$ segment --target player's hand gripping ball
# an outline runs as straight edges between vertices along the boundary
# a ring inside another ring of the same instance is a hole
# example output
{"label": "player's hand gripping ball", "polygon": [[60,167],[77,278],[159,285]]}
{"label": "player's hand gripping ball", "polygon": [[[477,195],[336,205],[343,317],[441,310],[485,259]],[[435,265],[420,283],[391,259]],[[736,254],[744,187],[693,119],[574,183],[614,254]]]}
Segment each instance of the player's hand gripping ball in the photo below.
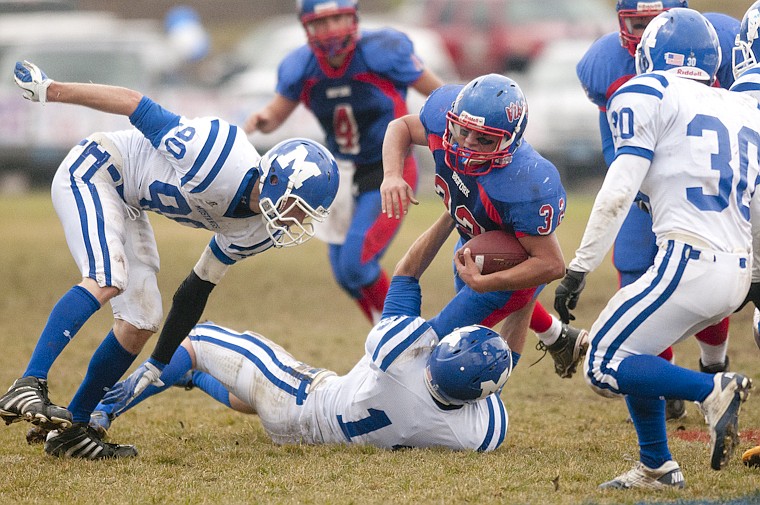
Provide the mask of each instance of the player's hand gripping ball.
{"label": "player's hand gripping ball", "polygon": [[492,273],[509,269],[527,260],[529,256],[515,235],[501,230],[495,230],[482,233],[474,237],[464,244],[457,252],[460,261],[464,261],[464,249],[469,248],[473,258],[481,274],[486,275]]}

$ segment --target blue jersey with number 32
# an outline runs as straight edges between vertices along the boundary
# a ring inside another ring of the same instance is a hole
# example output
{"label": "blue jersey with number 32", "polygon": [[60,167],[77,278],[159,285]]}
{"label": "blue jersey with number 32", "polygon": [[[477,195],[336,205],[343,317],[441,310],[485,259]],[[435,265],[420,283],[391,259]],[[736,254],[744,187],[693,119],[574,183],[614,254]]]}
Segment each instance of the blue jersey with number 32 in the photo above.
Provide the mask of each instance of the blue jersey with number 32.
{"label": "blue jersey with number 32", "polygon": [[501,229],[512,232],[519,236],[552,234],[565,215],[566,194],[557,171],[553,164],[541,156],[525,141],[517,149],[510,164],[502,168],[491,170],[488,174],[475,177],[463,175],[454,171],[446,165],[442,139],[446,126],[446,114],[461,89],[462,85],[446,85],[433,92],[428,98],[420,114],[430,149],[435,161],[435,188],[455,222],[461,237],[465,240],[484,232]]}

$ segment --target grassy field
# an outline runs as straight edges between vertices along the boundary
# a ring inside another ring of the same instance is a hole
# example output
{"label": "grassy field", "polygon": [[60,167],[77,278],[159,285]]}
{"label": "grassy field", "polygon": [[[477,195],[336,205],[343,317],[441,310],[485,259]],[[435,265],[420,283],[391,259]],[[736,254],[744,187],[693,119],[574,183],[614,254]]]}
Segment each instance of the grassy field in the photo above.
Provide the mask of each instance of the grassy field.
{"label": "grassy field", "polygon": [[[592,393],[580,376],[564,381],[555,376],[550,356],[531,366],[542,355],[530,345],[502,394],[511,418],[505,446],[490,454],[459,453],[431,450],[384,451],[371,448],[331,446],[274,446],[264,434],[256,417],[231,412],[198,391],[170,390],[122,416],[111,430],[112,441],[135,444],[141,453],[136,460],[113,462],[64,461],[45,456],[40,446],[28,446],[24,440],[26,422],[0,428],[0,499],[7,503],[215,503],[421,503],[597,504],[688,501],[727,501],[743,497],[760,502],[760,474],[742,466],[737,455],[723,472],[710,471],[706,427],[694,405],[687,405],[688,417],[669,426],[670,448],[684,471],[687,488],[678,492],[600,492],[597,485],[628,469],[637,456],[636,436],[622,401],[606,400]],[[344,373],[360,358],[369,325],[332,280],[323,244],[316,241],[292,250],[271,251],[233,267],[212,296],[204,317],[237,329],[254,329],[282,344],[302,361]],[[79,278],[47,194],[0,197],[0,355],[0,388],[7,388],[23,371],[52,304]],[[159,281],[166,311],[174,289],[187,274],[210,237],[208,233],[181,227],[160,217],[153,220],[162,259]],[[66,405],[82,378],[91,354],[111,325],[110,309],[105,307],[87,324],[53,367],[50,377],[51,400]],[[730,353],[732,369],[750,374],[760,387],[759,352],[751,336],[751,310],[732,316]],[[588,328],[618,284],[608,261],[590,277],[577,314],[579,324]],[[448,250],[423,277],[424,316],[433,316],[453,293]],[[383,264],[390,270],[411,241],[442,211],[440,203],[429,198],[413,210]],[[559,232],[567,262],[578,244],[591,204],[590,197],[571,194],[569,212]],[[760,442],[760,409],[756,396],[745,405],[740,421],[743,439],[738,453]],[[676,347],[677,362],[695,368],[699,353],[694,339],[687,339]],[[551,308],[553,284],[540,297]],[[153,340],[139,358],[148,357]]]}

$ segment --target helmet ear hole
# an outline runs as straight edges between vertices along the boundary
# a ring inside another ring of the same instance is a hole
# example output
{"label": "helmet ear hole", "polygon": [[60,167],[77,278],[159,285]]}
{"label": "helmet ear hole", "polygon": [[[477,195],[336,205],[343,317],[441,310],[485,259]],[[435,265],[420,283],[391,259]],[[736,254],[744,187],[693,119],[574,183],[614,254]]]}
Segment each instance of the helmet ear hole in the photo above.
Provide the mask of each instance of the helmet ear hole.
{"label": "helmet ear hole", "polygon": [[512,356],[509,347],[501,336],[492,329],[477,325],[460,328],[445,336],[433,350],[428,360],[425,376],[425,384],[432,397],[438,402],[449,405],[459,405],[480,400],[500,391],[510,375],[512,367]]}
{"label": "helmet ear hole", "polygon": [[279,182],[279,178],[277,174],[271,174],[269,178],[269,184],[275,186],[273,185],[277,185]]}

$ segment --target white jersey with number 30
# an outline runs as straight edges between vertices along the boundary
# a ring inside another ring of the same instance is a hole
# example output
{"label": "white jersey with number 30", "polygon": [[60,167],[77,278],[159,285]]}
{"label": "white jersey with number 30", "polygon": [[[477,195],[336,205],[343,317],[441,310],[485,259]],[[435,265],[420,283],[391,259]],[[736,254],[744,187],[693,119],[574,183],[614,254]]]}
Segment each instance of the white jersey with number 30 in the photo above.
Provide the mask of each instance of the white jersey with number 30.
{"label": "white jersey with number 30", "polygon": [[747,95],[709,87],[701,83],[659,72],[637,76],[620,88],[610,100],[607,115],[612,128],[617,156],[631,154],[649,159],[652,163],[640,188],[641,197],[651,208],[653,219],[653,230],[660,246],[668,236],[692,237],[715,251],[734,252],[748,251],[751,233],[749,204],[754,193],[760,167],[758,152],[760,148],[760,115],[757,102]]}

